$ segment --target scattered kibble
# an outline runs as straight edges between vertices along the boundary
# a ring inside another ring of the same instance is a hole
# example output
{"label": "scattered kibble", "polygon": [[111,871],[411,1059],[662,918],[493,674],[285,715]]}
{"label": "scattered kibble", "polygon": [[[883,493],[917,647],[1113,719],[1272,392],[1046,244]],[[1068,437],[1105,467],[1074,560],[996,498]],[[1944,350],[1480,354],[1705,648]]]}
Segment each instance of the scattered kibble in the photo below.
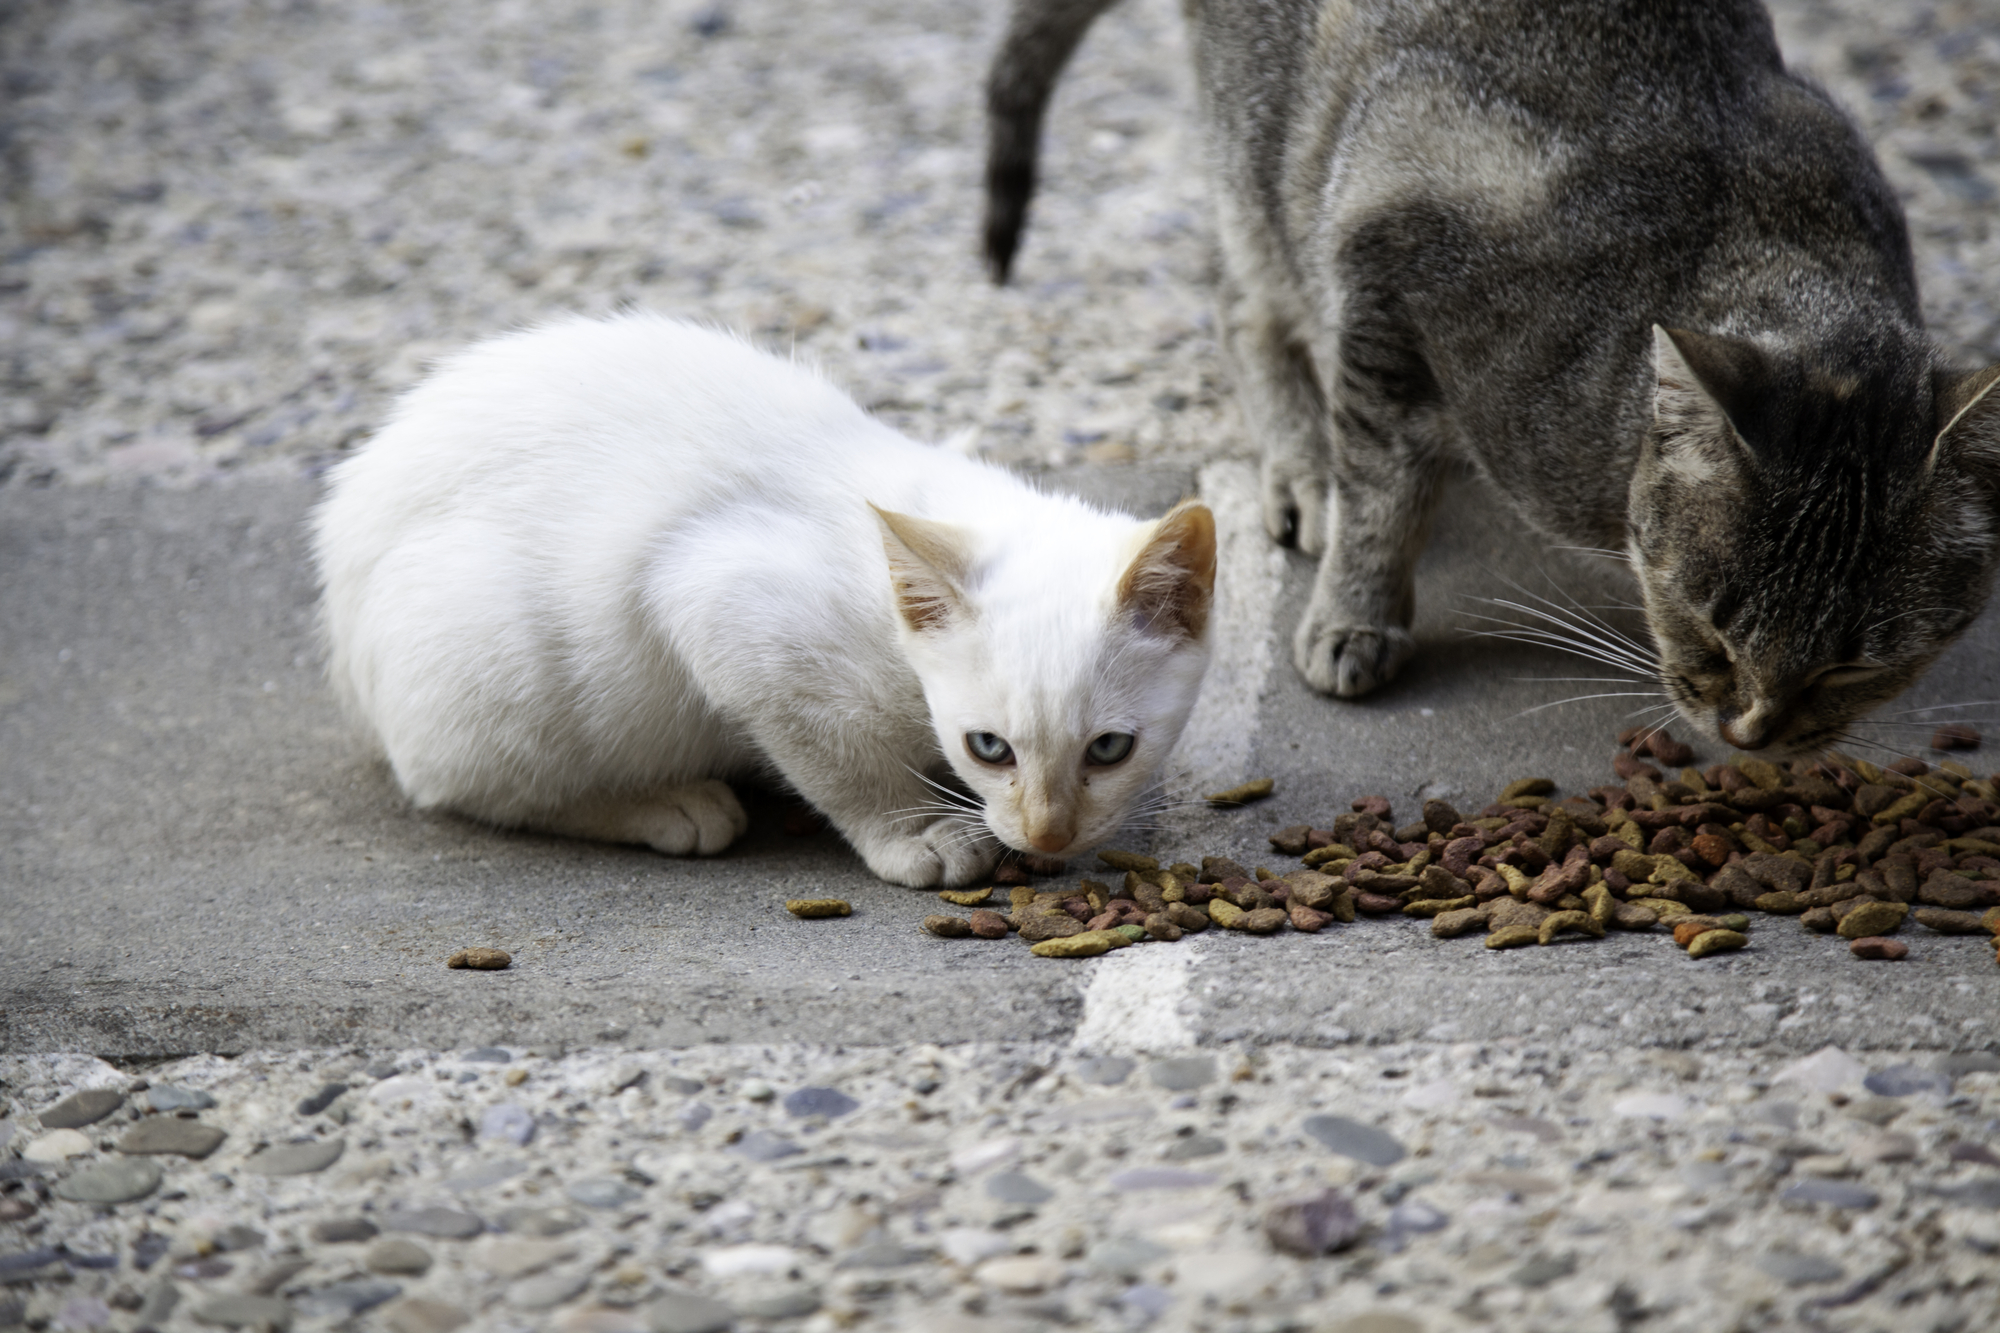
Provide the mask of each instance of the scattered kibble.
{"label": "scattered kibble", "polygon": [[851,904],[844,900],[830,899],[799,899],[787,900],[784,905],[787,911],[800,918],[846,917],[852,914]]}
{"label": "scattered kibble", "polygon": [[1204,798],[1212,805],[1221,808],[1234,808],[1269,797],[1274,789],[1274,779],[1264,778],[1250,781],[1224,791],[1210,794]]}
{"label": "scattered kibble", "polygon": [[512,961],[510,953],[500,949],[483,947],[472,947],[459,950],[446,959],[446,967],[453,969],[495,970],[508,968]]}
{"label": "scattered kibble", "polygon": [[[1869,943],[1856,957],[1901,957],[1907,951],[1882,940],[1911,921],[1942,934],[1986,934],[2000,944],[2000,775],[1982,779],[1960,764],[1904,759],[1885,767],[1839,755],[1779,763],[1747,756],[1697,771],[1691,749],[1652,727],[1624,732],[1612,766],[1623,781],[1563,797],[1549,777],[1526,777],[1505,785],[1493,803],[1471,814],[1431,798],[1409,822],[1398,823],[1387,796],[1360,796],[1323,828],[1299,823],[1269,834],[1270,846],[1302,867],[1285,873],[1211,854],[1163,866],[1154,856],[1114,849],[1097,852],[1097,861],[1123,877],[1117,887],[1085,878],[1074,888],[1035,888],[1033,875],[1061,867],[1012,863],[1026,883],[1012,885],[1007,909],[925,920],[933,934],[994,939],[1016,933],[1042,957],[1087,957],[1132,943],[1171,943],[1213,925],[1243,935],[1314,934],[1371,917],[1425,917],[1440,940],[1479,934],[1490,949],[1589,943],[1614,931],[1645,932],[1664,925],[1692,959],[1746,948],[1758,914],[1795,916],[1806,930]],[[988,901],[991,889],[941,894],[959,906]],[[1262,782],[1211,799],[1243,797]],[[1681,767],[1671,775],[1648,760]]]}
{"label": "scattered kibble", "polygon": [[1908,956],[1908,946],[1901,941],[1879,936],[1866,936],[1850,941],[1850,951],[1855,957],[1867,960],[1896,961]]}

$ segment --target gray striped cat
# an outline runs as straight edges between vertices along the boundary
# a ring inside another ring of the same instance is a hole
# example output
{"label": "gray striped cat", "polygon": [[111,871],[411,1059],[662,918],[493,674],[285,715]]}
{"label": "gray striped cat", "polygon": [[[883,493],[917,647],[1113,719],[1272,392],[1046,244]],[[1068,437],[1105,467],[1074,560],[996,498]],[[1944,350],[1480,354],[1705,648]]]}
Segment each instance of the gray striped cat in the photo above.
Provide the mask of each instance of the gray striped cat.
{"label": "gray striped cat", "polygon": [[[1924,332],[1904,218],[1866,143],[1823,91],[1784,68],[1766,12],[1745,0],[1186,0],[1226,277],[1220,303],[1248,426],[1264,447],[1264,515],[1271,536],[1322,556],[1315,588],[1294,640],[1296,666],[1317,690],[1358,697],[1389,681],[1413,653],[1414,572],[1444,475],[1467,466],[1550,539],[1625,552],[1639,581],[1664,687],[1692,722],[1742,749],[1812,750],[1910,683],[1977,614],[1993,577],[2000,494],[2000,369],[1955,371]],[[991,75],[986,254],[1004,282],[1024,225],[1042,113],[1060,68],[1107,0],[1019,0]]]}

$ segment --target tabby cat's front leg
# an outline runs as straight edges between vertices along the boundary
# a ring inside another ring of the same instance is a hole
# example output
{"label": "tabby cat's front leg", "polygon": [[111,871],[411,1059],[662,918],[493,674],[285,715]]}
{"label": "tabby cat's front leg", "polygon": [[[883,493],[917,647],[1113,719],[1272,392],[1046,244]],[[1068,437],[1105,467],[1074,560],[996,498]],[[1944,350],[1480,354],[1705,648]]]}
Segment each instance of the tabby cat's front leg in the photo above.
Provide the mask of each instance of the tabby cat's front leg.
{"label": "tabby cat's front leg", "polygon": [[1414,654],[1414,569],[1427,538],[1438,492],[1442,415],[1426,391],[1433,382],[1419,359],[1394,339],[1350,336],[1343,341],[1339,396],[1334,409],[1326,521],[1329,538],[1306,613],[1294,637],[1295,666],[1314,689],[1342,697],[1359,697],[1387,683]]}
{"label": "tabby cat's front leg", "polygon": [[1223,285],[1222,302],[1227,341],[1246,427],[1262,451],[1262,510],[1270,539],[1316,556],[1324,550],[1328,467],[1325,414],[1310,352],[1296,333],[1294,324],[1272,309],[1260,281],[1249,290],[1231,280]]}

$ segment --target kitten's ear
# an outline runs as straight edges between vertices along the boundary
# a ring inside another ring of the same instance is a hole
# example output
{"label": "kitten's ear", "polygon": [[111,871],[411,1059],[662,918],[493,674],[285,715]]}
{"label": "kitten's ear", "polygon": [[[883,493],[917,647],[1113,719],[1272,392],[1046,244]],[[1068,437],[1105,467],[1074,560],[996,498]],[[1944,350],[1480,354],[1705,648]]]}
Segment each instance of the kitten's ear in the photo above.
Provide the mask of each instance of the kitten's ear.
{"label": "kitten's ear", "polygon": [[1926,465],[1933,467],[1942,453],[1951,452],[1970,468],[1989,477],[2000,477],[2000,364],[1977,372],[1938,371],[1933,377],[1938,421],[1942,423]]}
{"label": "kitten's ear", "polygon": [[964,589],[968,581],[970,558],[965,534],[955,527],[881,509],[870,505],[880,522],[898,611],[912,631],[941,630],[967,613]]}
{"label": "kitten's ear", "polygon": [[1770,380],[1770,366],[1761,349],[1742,339],[1653,326],[1655,375],[1654,436],[1669,467],[1698,481],[1712,479],[1719,466],[1742,460],[1760,402]]}
{"label": "kitten's ear", "polygon": [[1119,611],[1150,632],[1184,635],[1197,641],[1204,636],[1214,589],[1216,557],[1216,532],[1211,510],[1196,501],[1184,501],[1157,522],[1116,586]]}

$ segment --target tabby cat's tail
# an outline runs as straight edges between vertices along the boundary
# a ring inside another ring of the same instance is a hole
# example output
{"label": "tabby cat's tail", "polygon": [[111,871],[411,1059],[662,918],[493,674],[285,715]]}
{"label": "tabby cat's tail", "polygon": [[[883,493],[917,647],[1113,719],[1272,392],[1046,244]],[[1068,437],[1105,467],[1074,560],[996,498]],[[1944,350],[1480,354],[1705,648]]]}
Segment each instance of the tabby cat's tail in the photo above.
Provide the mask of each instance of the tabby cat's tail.
{"label": "tabby cat's tail", "polygon": [[1006,283],[1036,183],[1036,161],[1043,113],[1058,77],[1091,22],[1116,0],[1016,0],[1009,26],[991,67],[987,85],[989,133],[983,249],[994,283]]}

